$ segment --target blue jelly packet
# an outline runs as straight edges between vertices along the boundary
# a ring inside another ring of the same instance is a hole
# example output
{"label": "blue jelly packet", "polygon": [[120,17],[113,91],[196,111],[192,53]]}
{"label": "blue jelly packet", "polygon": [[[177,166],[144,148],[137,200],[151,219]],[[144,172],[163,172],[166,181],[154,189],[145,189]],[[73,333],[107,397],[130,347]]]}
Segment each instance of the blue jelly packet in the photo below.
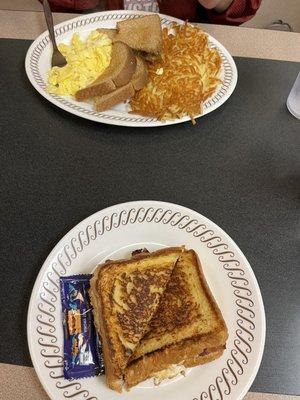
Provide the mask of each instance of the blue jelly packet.
{"label": "blue jelly packet", "polygon": [[92,275],[88,274],[86,275],[76,275],[60,278],[63,325],[64,339],[64,364],[63,369],[65,378],[69,380],[74,379],[90,377],[104,373],[104,363],[102,353],[102,348],[94,324],[92,308],[88,291],[90,287],[90,280]]}

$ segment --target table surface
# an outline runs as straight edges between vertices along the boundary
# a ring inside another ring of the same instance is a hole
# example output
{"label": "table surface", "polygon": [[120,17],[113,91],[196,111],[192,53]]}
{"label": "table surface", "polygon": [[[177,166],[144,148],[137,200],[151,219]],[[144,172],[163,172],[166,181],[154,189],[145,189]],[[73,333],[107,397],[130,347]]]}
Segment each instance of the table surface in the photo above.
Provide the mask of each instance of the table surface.
{"label": "table surface", "polygon": [[[299,64],[254,59],[236,58],[239,74],[239,81],[234,95],[221,109],[199,120],[195,127],[188,123],[176,126],[144,131],[134,129],[105,126],[71,116],[48,103],[31,88],[22,67],[29,42],[17,40],[0,40],[0,52],[7,55],[0,65],[0,73],[7,78],[0,83],[2,128],[1,139],[3,151],[1,158],[2,183],[1,202],[3,208],[1,242],[6,244],[2,257],[2,270],[7,279],[1,281],[0,289],[5,299],[2,326],[6,326],[0,354],[0,375],[5,384],[0,387],[0,397],[7,399],[47,398],[39,384],[30,363],[26,342],[25,320],[28,300],[37,273],[47,255],[56,242],[75,224],[93,212],[117,202],[148,198],[174,202],[197,210],[224,228],[244,251],[254,270],[260,284],[266,308],[267,330],[266,348],[261,368],[251,390],[257,392],[269,392],[295,395],[300,393],[299,320],[299,241],[297,237],[297,218],[299,214],[300,130],[299,122],[288,113],[285,106],[285,100],[299,69]],[[241,28],[208,26],[208,30],[229,48],[232,54],[300,61],[300,52],[289,52],[290,38],[296,43],[300,35],[269,31],[264,39],[263,31]],[[18,13],[10,27],[2,23],[8,17],[0,11],[0,37],[31,38],[44,30],[40,13]],[[245,49],[242,44],[260,36],[265,45]],[[249,394],[247,399],[278,399],[283,396]],[[55,20],[65,20],[66,14],[57,14]],[[11,315],[18,310],[16,318],[6,318],[7,311]],[[272,51],[265,49],[267,41],[273,47]],[[277,43],[281,51],[275,51]]]}

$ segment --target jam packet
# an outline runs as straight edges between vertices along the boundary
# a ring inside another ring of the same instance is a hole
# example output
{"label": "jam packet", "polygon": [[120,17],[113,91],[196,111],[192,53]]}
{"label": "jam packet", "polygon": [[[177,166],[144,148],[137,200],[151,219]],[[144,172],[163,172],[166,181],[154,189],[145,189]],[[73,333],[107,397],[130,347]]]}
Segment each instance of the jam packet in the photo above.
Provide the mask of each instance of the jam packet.
{"label": "jam packet", "polygon": [[88,291],[90,286],[90,279],[93,275],[75,275],[61,278],[60,279],[63,325],[64,337],[64,363],[63,370],[65,379],[74,379],[90,377],[104,373],[104,363],[102,353],[102,348],[94,324],[91,304]]}

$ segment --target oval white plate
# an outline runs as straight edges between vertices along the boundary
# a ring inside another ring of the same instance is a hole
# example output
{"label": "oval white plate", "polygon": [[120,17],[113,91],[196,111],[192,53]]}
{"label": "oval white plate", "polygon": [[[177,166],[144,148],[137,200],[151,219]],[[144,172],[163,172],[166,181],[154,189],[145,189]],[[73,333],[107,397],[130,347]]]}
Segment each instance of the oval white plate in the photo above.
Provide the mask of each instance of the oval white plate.
{"label": "oval white plate", "polygon": [[[78,116],[98,122],[116,125],[139,127],[163,126],[191,120],[187,117],[173,121],[161,122],[156,119],[128,113],[128,105],[122,104],[118,105],[112,109],[105,112],[97,112],[93,110],[92,104],[76,101],[70,97],[50,94],[46,92],[47,78],[47,73],[50,69],[51,63],[52,46],[49,39],[48,31],[46,31],[35,40],[30,47],[27,53],[25,63],[25,67],[28,78],[37,91],[49,101],[62,109]],[[141,16],[150,13],[139,11],[133,11],[120,10],[116,11],[101,12],[85,15],[66,21],[55,26],[55,31],[57,42],[69,43],[72,36],[75,32],[79,32],[82,37],[86,37],[90,31],[100,27],[109,28],[114,28],[117,21]],[[219,85],[213,97],[209,98],[205,103],[203,107],[203,115],[207,114],[222,105],[230,96],[234,90],[237,82],[237,71],[235,63],[228,51],[215,39],[209,35],[209,41],[212,46],[217,48],[222,58],[222,65],[221,78],[223,83]],[[164,15],[160,15],[163,28],[174,21],[179,23],[183,23],[183,21]]]}
{"label": "oval white plate", "polygon": [[[80,399],[109,400],[125,399],[138,400],[162,399],[167,400],[185,400],[222,399],[226,394],[227,399],[241,399],[246,393],[254,379],[259,367],[263,352],[265,337],[265,317],[263,304],[258,284],[250,266],[240,249],[224,231],[208,219],[194,211],[175,204],[152,201],[138,201],[116,205],[98,212],[81,222],[66,235],[55,247],[46,260],[37,278],[31,297],[28,313],[27,330],[30,353],[36,371],[49,396],[54,400],[70,398]],[[119,394],[107,388],[103,376],[69,382],[64,379],[62,371],[63,341],[60,295],[58,283],[60,275],[70,275],[91,272],[97,264],[107,259],[130,257],[132,250],[145,247],[150,250],[183,244],[196,250],[201,260],[206,278],[221,309],[229,330],[229,337],[226,350],[221,358],[208,364],[189,369],[186,377],[175,378],[164,382],[156,388],[150,379],[127,392]]]}

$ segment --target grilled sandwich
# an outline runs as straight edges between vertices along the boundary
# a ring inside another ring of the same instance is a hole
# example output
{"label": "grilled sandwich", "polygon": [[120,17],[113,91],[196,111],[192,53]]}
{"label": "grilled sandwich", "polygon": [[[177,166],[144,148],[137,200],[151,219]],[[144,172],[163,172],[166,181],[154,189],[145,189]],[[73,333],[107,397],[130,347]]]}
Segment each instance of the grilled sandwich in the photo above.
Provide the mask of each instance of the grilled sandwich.
{"label": "grilled sandwich", "polygon": [[148,254],[144,253],[134,255],[131,260],[111,262],[98,267],[91,282],[91,298],[94,309],[94,319],[102,340],[107,383],[110,388],[121,392],[123,386],[128,389],[149,378],[153,378],[157,382],[184,372],[184,369],[209,362],[221,356],[225,348],[228,335],[227,327],[204,277],[200,261],[194,251],[181,248],[171,248]]}
{"label": "grilled sandwich", "polygon": [[191,367],[211,361],[221,356],[224,350],[228,335],[227,328],[221,313],[205,280],[199,259],[193,250],[185,250],[177,262],[157,310],[149,325],[149,330],[142,339],[132,355],[125,370],[124,382],[127,389],[152,376],[157,379],[170,377],[174,376],[174,371],[181,371],[185,367]]}
{"label": "grilled sandwich", "polygon": [[111,261],[97,267],[91,280],[91,286],[90,293],[96,327],[100,335],[102,341],[107,383],[110,388],[121,392],[124,379],[124,372],[130,358],[135,352],[136,348],[149,329],[149,325],[159,305],[160,300],[166,288],[175,265],[183,250],[181,247],[164,249],[150,254],[140,254],[129,260]]}

